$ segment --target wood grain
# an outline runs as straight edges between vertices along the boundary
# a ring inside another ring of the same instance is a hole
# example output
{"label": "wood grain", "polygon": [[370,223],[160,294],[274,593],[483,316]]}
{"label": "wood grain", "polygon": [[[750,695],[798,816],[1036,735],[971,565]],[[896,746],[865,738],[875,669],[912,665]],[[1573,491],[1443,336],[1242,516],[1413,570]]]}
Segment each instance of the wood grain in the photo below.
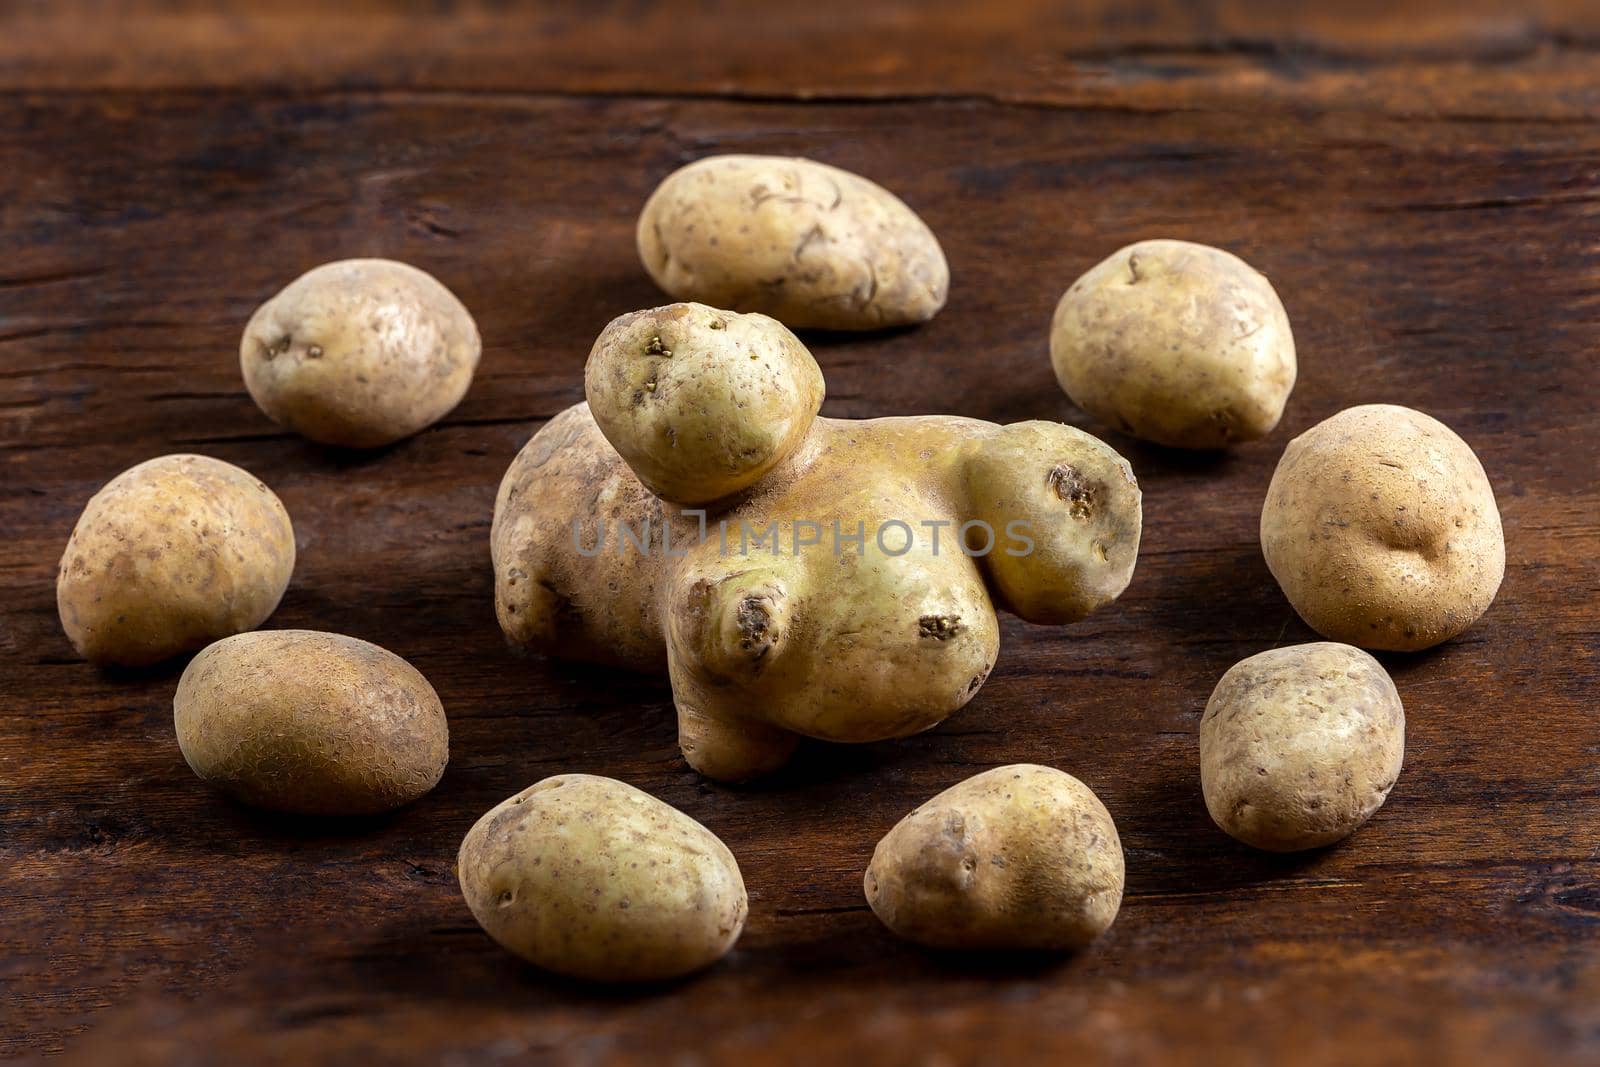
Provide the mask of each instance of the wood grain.
{"label": "wood grain", "polygon": [[[1008,1063],[1043,1057],[1089,1063],[1584,1063],[1600,1055],[1600,661],[1600,421],[1600,193],[1600,22],[1588,4],[1394,6],[1292,19],[1271,3],[1084,5],[1070,16],[1027,3],[859,6],[859,24],[813,4],[728,26],[653,2],[521,13],[450,3],[411,18],[368,2],[333,20],[301,2],[261,15],[198,16],[179,5],[24,4],[0,23],[0,703],[0,1051],[99,1062],[735,1062]],[[494,490],[511,457],[545,418],[580,398],[587,346],[612,315],[661,302],[632,250],[633,219],[651,187],[680,163],[720,150],[807,154],[889,184],[931,223],[952,263],[950,304],[924,329],[814,340],[834,417],[953,411],[999,421],[1054,417],[1102,434],[1132,460],[1146,493],[1146,539],[1133,586],[1113,608],[1064,630],[1006,621],[998,668],[973,704],[935,731],[897,744],[807,748],[778,780],[734,790],[698,779],[679,758],[666,681],[511,656],[495,626],[487,545]],[[1212,684],[1243,655],[1312,637],[1270,580],[1255,540],[1259,505],[1282,444],[1340,407],[1374,400],[1414,405],[1448,422],[1476,448],[1498,493],[1507,532],[1508,576],[1492,611],[1462,638],[1421,656],[1385,656],[1409,710],[1407,765],[1387,806],[1346,845],[1292,859],[1254,854],[1211,827],[1199,793],[1195,729]],[[295,519],[301,563],[272,626],[335,629],[391,647],[432,679],[451,717],[452,763],[436,793],[388,819],[331,825],[257,815],[206,792],[176,750],[169,703],[181,666],[105,674],[75,660],[54,616],[54,567],[76,515],[95,488],[135,461],[185,449],[243,464],[275,488]],[[575,987],[516,964],[473,926],[453,880],[454,848],[477,814],[558,769],[614,774],[706,822],[738,855],[753,897],[747,934],[727,962],[689,982],[622,993]],[[1120,244],[1158,235],[1230,247],[1270,275],[1294,322],[1302,373],[1283,424],[1268,440],[1216,458],[1176,454],[1113,435],[1072,408],[1053,383],[1045,343],[1050,310],[1067,283]],[[1108,937],[1070,960],[954,959],[897,944],[866,910],[859,879],[878,836],[925,797],[978,770],[1019,759],[1050,763],[1085,779],[1115,816],[1128,854],[1128,900]],[[238,376],[236,340],[255,304],[315,262],[357,254],[400,257],[441,277],[478,316],[486,355],[466,402],[433,431],[373,455],[330,452],[279,431],[248,401]]]}

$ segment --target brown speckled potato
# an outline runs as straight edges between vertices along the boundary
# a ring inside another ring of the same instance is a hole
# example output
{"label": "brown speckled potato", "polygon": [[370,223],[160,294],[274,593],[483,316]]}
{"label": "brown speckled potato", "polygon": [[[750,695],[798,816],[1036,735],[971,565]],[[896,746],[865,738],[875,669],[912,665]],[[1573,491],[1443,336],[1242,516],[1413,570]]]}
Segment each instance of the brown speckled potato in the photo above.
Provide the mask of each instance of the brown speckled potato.
{"label": "brown speckled potato", "polygon": [[1297,376],[1296,354],[1287,314],[1267,279],[1239,258],[1219,249],[1183,241],[1149,240],[1123,248],[1079,278],[1061,298],[1053,318],[1050,343],[1052,361],[1060,386],[1079,407],[1125,433],[1170,447],[1212,449],[1261,438],[1277,425]]}
{"label": "brown speckled potato", "polygon": [[763,312],[794,328],[862,330],[925,322],[942,308],[948,291],[948,266],[938,242],[924,222],[899,199],[875,183],[844,170],[805,159],[754,155],[722,155],[699,160],[669,175],[648,199],[637,224],[639,256],[654,280],[672,297],[745,312]]}
{"label": "brown speckled potato", "polygon": [[320,443],[357,448],[380,447],[421,431],[451,411],[465,394],[480,358],[481,341],[472,317],[458,299],[430,274],[406,264],[378,258],[329,262],[302,275],[257,310],[248,323],[239,348],[246,389],[271,419]]}
{"label": "brown speckled potato", "polygon": [[[498,620],[511,643],[541,652],[670,673],[684,758],[701,773],[724,780],[748,779],[784,764],[802,736],[852,743],[908,736],[933,726],[966,704],[986,679],[999,651],[998,605],[1037,623],[1070,623],[1116,599],[1132,577],[1139,543],[1142,500],[1131,467],[1107,445],[1072,427],[1035,421],[1003,426],[954,415],[853,421],[816,417],[823,387],[816,363],[794,335],[772,318],[679,303],[617,318],[595,343],[587,372],[588,401],[557,415],[530,440],[501,481],[491,536]],[[702,531],[689,503],[705,512]]]}
{"label": "brown speckled potato", "polygon": [[212,644],[193,659],[181,677],[173,704],[179,746],[191,768],[205,781],[247,805],[298,814],[354,816],[383,812],[406,804],[429,792],[442,776],[448,759],[448,726],[440,700],[427,680],[405,660],[378,646],[348,636],[301,630],[244,633]]}
{"label": "brown speckled potato", "polygon": [[540,781],[491,809],[468,832],[458,854],[458,874],[463,895],[477,922],[504,948],[546,970],[591,981],[629,982],[671,979],[705,968],[729,952],[742,930],[749,907],[736,859],[715,835],[685,814],[621,781],[583,774],[563,774]]}
{"label": "brown speckled potato", "polygon": [[91,498],[75,526],[60,563],[56,593],[61,623],[76,650],[93,663],[141,667],[199,648],[219,638],[255,628],[271,616],[287,587],[295,562],[295,540],[289,517],[276,495],[246,470],[206,456],[178,454],[151,459],[118,475]]}
{"label": "brown speckled potato", "polygon": [[1322,636],[1366,648],[1413,652],[1443,642],[1469,628],[1491,605],[1504,575],[1505,550],[1500,516],[1490,483],[1471,448],[1445,425],[1420,412],[1393,405],[1367,405],[1348,409],[1318,424],[1289,443],[1273,475],[1261,516],[1260,535],[1265,561],[1298,614]]}
{"label": "brown speckled potato", "polygon": [[1108,812],[1090,789],[1074,777],[1048,767],[1020,763],[987,771],[951,787],[910,813],[879,842],[864,879],[865,896],[876,915],[898,936],[930,947],[956,949],[1067,950],[1084,947],[1111,926],[1119,910],[1124,884],[1124,859],[1117,831]]}
{"label": "brown speckled potato", "polygon": [[1400,773],[1404,750],[1404,716],[1401,700],[1389,676],[1373,657],[1350,645],[1323,642],[1275,649],[1242,660],[1222,676],[1208,703],[1199,730],[1202,791],[1211,817],[1226,833],[1256,848],[1282,852],[1322,847],[1347,837],[1382,806]]}

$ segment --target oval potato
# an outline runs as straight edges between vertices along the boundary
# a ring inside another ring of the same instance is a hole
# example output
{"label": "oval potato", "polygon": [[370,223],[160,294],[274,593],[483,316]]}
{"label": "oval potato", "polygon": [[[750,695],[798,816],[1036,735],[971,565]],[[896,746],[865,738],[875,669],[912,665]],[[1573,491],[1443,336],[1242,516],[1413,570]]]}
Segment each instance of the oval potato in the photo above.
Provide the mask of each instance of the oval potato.
{"label": "oval potato", "polygon": [[1206,706],[1199,733],[1202,790],[1208,810],[1219,828],[1246,844],[1270,851],[1293,851],[1324,846],[1347,837],[1382,806],[1400,773],[1404,751],[1404,711],[1390,676],[1371,655],[1346,644],[1320,642],[1270,650],[1242,660],[1223,675]]}
{"label": "oval potato", "polygon": [[583,774],[562,774],[542,780],[491,809],[470,829],[459,850],[458,871],[463,896],[477,921],[494,940],[513,953],[549,971],[592,981],[613,982],[671,979],[704,968],[727,953],[741,933],[749,907],[737,861],[718,838],[689,816],[618,780]]}
{"label": "oval potato", "polygon": [[1260,539],[1267,565],[1299,616],[1322,636],[1366,648],[1412,652],[1443,642],[1469,628],[1491,605],[1504,575],[1505,551],[1501,521],[1491,484],[1472,449],[1444,424],[1420,412],[1394,405],[1365,405],[1341,411],[1291,441],[1275,469],[1261,514]]}
{"label": "oval potato", "polygon": [[932,947],[957,949],[1066,950],[1084,947],[1111,926],[1119,909],[1126,872],[1120,842],[1110,815],[1092,791],[1076,778],[1046,766],[1019,764],[989,770],[945,790],[909,814],[878,843],[863,883],[867,900],[881,921],[900,937]]}
{"label": "oval potato", "polygon": [[265,484],[243,469],[207,456],[176,454],[149,460],[124,471],[93,495],[75,525],[60,562],[57,585],[58,610],[64,630],[77,651],[93,663],[143,667],[201,647],[217,639],[257,627],[274,612],[292,575],[296,554],[292,524],[280,500]]}
{"label": "oval potato", "polygon": [[291,813],[321,815],[365,815],[390,810],[422,797],[438,783],[448,760],[448,724],[439,698],[424,676],[400,657],[376,645],[343,635],[301,630],[279,630],[242,634],[214,643],[194,658],[182,675],[173,704],[177,736],[185,760],[200,778],[245,804]]}
{"label": "oval potato", "polygon": [[1219,249],[1183,241],[1151,240],[1124,247],[1079,278],[1063,295],[1054,313],[1050,341],[1051,358],[1060,386],[1079,407],[1125,433],[1170,447],[1214,449],[1266,436],[1279,422],[1297,375],[1295,347],[1286,312],[1268,280],[1238,257]]}
{"label": "oval potato", "polygon": [[421,431],[451,411],[464,396],[480,358],[482,341],[470,313],[444,285],[422,270],[400,262],[381,259],[352,259],[325,264],[305,273],[265,303],[251,317],[240,343],[240,359],[246,387],[261,409],[276,422],[322,444],[358,448],[380,447]]}
{"label": "oval potato", "polygon": [[719,155],[693,162],[668,176],[648,199],[637,224],[639,256],[656,284],[676,299],[769,315],[794,328],[864,330],[925,322],[942,308],[948,291],[949,269],[936,237],[914,212],[886,189],[853,173],[807,159],[752,155]]}

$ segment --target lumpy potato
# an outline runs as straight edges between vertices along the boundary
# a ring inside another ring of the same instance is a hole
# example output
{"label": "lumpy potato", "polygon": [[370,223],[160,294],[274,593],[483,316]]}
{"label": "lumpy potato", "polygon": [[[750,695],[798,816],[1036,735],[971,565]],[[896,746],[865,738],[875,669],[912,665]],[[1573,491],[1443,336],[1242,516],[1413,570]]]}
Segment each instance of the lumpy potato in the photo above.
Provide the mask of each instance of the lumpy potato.
{"label": "lumpy potato", "polygon": [[1272,477],[1260,519],[1260,540],[1266,563],[1298,615],[1323,637],[1365,648],[1412,652],[1443,642],[1469,628],[1491,605],[1504,575],[1505,551],[1500,514],[1486,472],[1469,446],[1444,424],[1423,413],[1395,405],[1363,405],[1340,412],[1290,441]]}
{"label": "lumpy potato", "polygon": [[386,811],[416,800],[438,784],[448,760],[448,725],[441,702],[427,679],[404,659],[376,645],[345,635],[301,630],[279,630],[242,634],[214,643],[195,657],[184,671],[174,699],[175,726],[182,755],[200,778],[243,803],[272,810],[313,815],[363,815]]}
{"label": "lumpy potato", "polygon": [[1084,947],[1110,927],[1119,909],[1124,885],[1124,860],[1117,831],[1106,808],[1086,785],[1064,772],[1039,765],[1019,764],[986,771],[945,790],[909,814],[878,843],[864,880],[865,895],[876,916],[897,935],[931,947],[957,949],[1066,950]]}
{"label": "lumpy potato", "polygon": [[217,639],[257,627],[271,615],[286,590],[297,557],[291,520],[280,500],[263,482],[239,467],[206,456],[179,454],[150,459],[123,472],[94,494],[75,525],[60,562],[57,584],[58,613],[74,649],[93,663],[142,667],[200,648]]}
{"label": "lumpy potato", "polygon": [[661,980],[678,977],[709,966],[729,951],[742,931],[749,907],[736,859],[716,836],[690,817],[638,789],[613,779],[583,774],[563,774],[544,779],[502,802],[479,819],[463,840],[458,857],[459,882],[467,904],[484,931],[509,951],[547,970],[587,980],[609,982]]}
{"label": "lumpy potato", "polygon": [[383,259],[352,259],[324,264],[302,275],[261,306],[250,319],[240,344],[241,366],[248,391],[268,417],[316,442],[365,449],[385,445],[416,433],[440,420],[460,402],[472,379],[481,354],[481,339],[471,315],[454,294],[428,273],[407,264]]}
{"label": "lumpy potato", "polygon": [[1386,800],[1400,772],[1404,753],[1404,714],[1401,700],[1388,674],[1372,656],[1347,644],[1319,642],[1271,650],[1245,659],[1223,674],[1206,707],[1199,733],[1202,790],[1208,810],[1217,826],[1244,843],[1271,851],[1292,851],[1324,846],[1343,839],[1373,815]]}
{"label": "lumpy potato", "polygon": [[1219,249],[1183,241],[1150,240],[1123,248],[1080,277],[1063,295],[1054,314],[1050,338],[1051,358],[1060,386],[1079,407],[1122,432],[1163,445],[1195,449],[1215,449],[1263,437],[1279,423],[1297,374],[1295,346],[1286,312],[1268,280],[1238,257]]}
{"label": "lumpy potato", "polygon": [[906,204],[881,186],[848,171],[806,159],[751,155],[722,155],[699,160],[669,175],[649,198],[638,221],[637,240],[641,260],[656,283],[676,300],[695,301],[734,311],[765,313],[793,328],[860,330],[921,323],[933,317],[945,303],[950,276],[944,254],[931,230]]}

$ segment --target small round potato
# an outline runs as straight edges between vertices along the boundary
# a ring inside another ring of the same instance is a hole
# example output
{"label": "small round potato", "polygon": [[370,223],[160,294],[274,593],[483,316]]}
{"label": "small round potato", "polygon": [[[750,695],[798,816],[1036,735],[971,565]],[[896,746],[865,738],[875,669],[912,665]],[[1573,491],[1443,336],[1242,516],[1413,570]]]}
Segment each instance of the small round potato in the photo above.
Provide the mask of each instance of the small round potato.
{"label": "small round potato", "polygon": [[811,426],[825,393],[821,371],[804,345],[781,323],[764,315],[731,313],[695,303],[679,303],[619,316],[599,335],[588,358],[585,379],[590,408],[603,434],[651,491],[668,500],[689,505],[712,502],[753,485],[796,447]]}
{"label": "small round potato", "polygon": [[685,814],[618,780],[583,774],[564,774],[542,780],[496,806],[479,819],[463,840],[457,861],[462,894],[478,923],[505,949],[547,970],[591,981],[624,982],[671,979],[705,968],[726,954],[740,935],[748,912],[746,890],[735,858],[715,835]]}
{"label": "small round potato", "polygon": [[1123,248],[1079,278],[1063,295],[1054,314],[1050,342],[1052,362],[1061,387],[1079,407],[1125,433],[1163,445],[1195,449],[1214,449],[1263,437],[1277,425],[1297,376],[1295,348],[1286,312],[1267,279],[1236,256],[1216,248],[1174,240],[1150,240]]}
{"label": "small round potato", "polygon": [[794,328],[863,330],[926,322],[944,306],[948,288],[948,266],[938,242],[924,222],[899,199],[875,183],[844,170],[805,159],[750,155],[722,155],[699,160],[669,175],[649,198],[638,221],[637,240],[641,260],[657,284],[676,299],[700,301],[721,308],[767,314]]}
{"label": "small round potato", "polygon": [[173,704],[177,737],[185,759],[200,778],[245,804],[297,814],[349,816],[372,814],[400,807],[426,794],[439,782],[448,760],[448,726],[440,700],[427,680],[405,660],[378,646],[348,636],[302,630],[245,633],[212,644],[193,659],[181,677]]}
{"label": "small round potato", "polygon": [[1255,848],[1283,852],[1322,847],[1347,837],[1383,805],[1400,772],[1404,750],[1404,714],[1400,698],[1389,676],[1372,656],[1350,645],[1322,642],[1270,650],[1245,659],[1224,673],[1208,703],[1198,732],[1202,789],[1211,818],[1229,835]]}
{"label": "small round potato", "polygon": [[909,814],[879,842],[863,882],[872,911],[897,935],[931,947],[960,949],[1071,950],[1087,945],[1111,925],[1119,909],[1124,883],[1124,861],[1118,834],[1108,812],[1089,788],[1072,776],[1048,767],[1020,763],[983,772],[944,791]]}
{"label": "small round potato", "polygon": [[60,563],[57,586],[58,608],[63,628],[76,650],[93,663],[143,667],[201,647],[219,638],[257,627],[273,613],[285,591],[295,563],[295,540],[289,516],[275,494],[247,471],[211,457],[180,454],[155,458],[123,472],[93,495],[76,523]]}
{"label": "small round potato", "polygon": [[471,314],[447,288],[426,272],[403,263],[380,259],[356,259],[327,263],[301,276],[254,312],[239,347],[246,388],[264,412],[276,422],[323,444],[359,448],[380,447],[421,431],[451,411],[465,394],[480,358],[481,341]]}
{"label": "small round potato", "polygon": [[1445,425],[1420,412],[1391,404],[1347,408],[1290,441],[1274,472],[1261,515],[1260,534],[1265,561],[1297,613],[1323,637],[1373,649],[1416,651],[1443,642],[1467,629],[1489,608],[1503,579],[1505,556],[1502,526],[1493,491],[1479,461],[1468,445]]}

